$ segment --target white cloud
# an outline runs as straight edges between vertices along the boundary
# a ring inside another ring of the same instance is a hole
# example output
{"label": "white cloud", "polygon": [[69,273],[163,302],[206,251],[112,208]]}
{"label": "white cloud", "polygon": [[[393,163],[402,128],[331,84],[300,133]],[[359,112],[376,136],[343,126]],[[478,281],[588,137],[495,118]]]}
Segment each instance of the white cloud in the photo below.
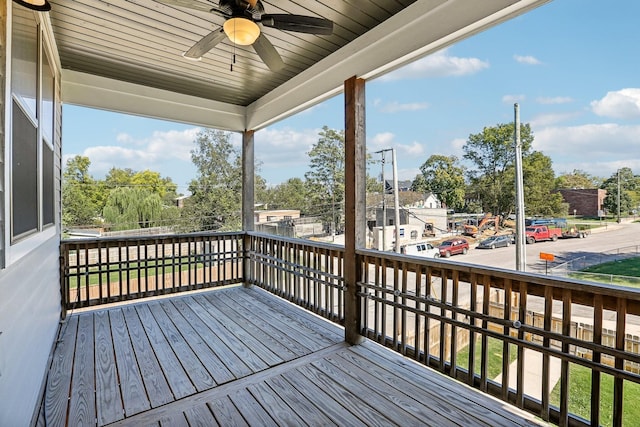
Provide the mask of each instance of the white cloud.
{"label": "white cloud", "polygon": [[574,161],[597,162],[606,161],[612,158],[619,159],[623,157],[627,159],[640,158],[640,146],[637,142],[640,134],[640,126],[623,126],[611,123],[603,124],[590,124],[579,126],[557,127],[549,127],[535,132],[534,148],[552,157],[557,155],[572,157]]}
{"label": "white cloud", "polygon": [[539,65],[543,63],[533,56],[528,55],[526,56],[518,55],[514,55],[513,57],[518,63],[530,65]]}
{"label": "white cloud", "polygon": [[134,138],[130,135],[126,133],[119,133],[116,137],[116,141],[121,143],[128,144],[129,144],[134,142]]}
{"label": "white cloud", "polygon": [[[559,171],[581,169],[597,176],[607,176],[618,167],[627,166],[632,168],[640,163],[640,144],[636,144],[640,137],[640,126],[626,126],[610,123],[608,124],[591,124],[567,127],[549,127],[535,132],[534,149],[543,151],[547,155],[554,159],[554,170]],[[626,160],[620,160],[622,156]],[[612,168],[614,164],[618,166]]]}
{"label": "white cloud", "polygon": [[566,113],[559,113],[541,114],[534,117],[529,122],[534,131],[540,127],[544,127],[552,125],[566,121],[574,118],[580,115],[580,112],[568,112]]}
{"label": "white cloud", "polygon": [[[308,165],[308,158],[307,154],[318,140],[318,135],[321,129],[307,129],[302,131],[298,131],[290,128],[267,128],[259,131],[255,134],[255,152],[256,160],[262,163],[269,168],[281,168],[285,167],[291,169],[299,168],[305,170]],[[290,176],[296,176],[294,172]]]}
{"label": "white cloud", "polygon": [[539,97],[535,100],[540,104],[548,105],[557,104],[564,104],[573,102],[573,99],[570,97]]}
{"label": "white cloud", "polygon": [[463,153],[463,146],[467,143],[467,139],[465,138],[456,138],[450,142],[450,147],[451,147],[454,154],[455,155],[460,159]]}
{"label": "white cloud", "polygon": [[387,81],[449,76],[460,76],[474,74],[483,70],[489,67],[489,62],[481,60],[477,58],[464,58],[448,55],[446,48],[416,61],[390,73],[380,78]]}
{"label": "white cloud", "polygon": [[640,118],[640,88],[627,88],[613,92],[608,92],[602,99],[591,102],[592,111],[597,115],[621,119],[635,119]]}
{"label": "white cloud", "polygon": [[90,170],[92,175],[99,177],[104,176],[111,168],[115,167],[123,169],[128,168],[137,171],[141,171],[147,169],[158,170],[155,166],[158,159],[154,154],[148,153],[143,149],[134,149],[115,146],[97,146],[85,149],[82,155],[88,157],[91,161]]}
{"label": "white cloud", "polygon": [[429,106],[429,104],[425,102],[403,103],[399,103],[395,101],[382,105],[379,102],[378,105],[374,102],[374,106],[379,106],[379,111],[386,113],[392,113],[410,111],[415,111],[427,109]]}
{"label": "white cloud", "polygon": [[518,102],[523,102],[526,98],[527,97],[523,94],[511,94],[507,95],[502,96],[502,102],[508,104],[512,104]]}
{"label": "white cloud", "polygon": [[414,156],[421,156],[424,152],[424,146],[415,140],[408,144],[403,144],[396,142],[394,133],[388,132],[383,132],[375,135],[371,138],[367,140],[367,147],[370,154],[380,150],[395,148],[397,151],[397,156],[403,155]]}

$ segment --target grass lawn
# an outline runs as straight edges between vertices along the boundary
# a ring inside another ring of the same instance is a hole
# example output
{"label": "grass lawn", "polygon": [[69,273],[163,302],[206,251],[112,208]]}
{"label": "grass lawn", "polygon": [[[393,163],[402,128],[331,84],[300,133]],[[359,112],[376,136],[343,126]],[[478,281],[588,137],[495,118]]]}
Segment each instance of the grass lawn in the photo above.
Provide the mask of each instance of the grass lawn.
{"label": "grass lawn", "polygon": [[[591,372],[588,368],[574,364],[570,364],[569,373],[569,412],[580,416],[588,420],[590,419],[591,401]],[[640,419],[640,384],[625,381],[624,386],[623,421],[623,425],[628,426],[638,425]],[[602,373],[601,378],[600,413],[600,425],[607,426],[612,425],[613,415],[613,377]],[[551,404],[559,407],[560,397],[560,382],[558,382],[551,393],[550,400]]]}
{"label": "grass lawn", "polygon": [[[89,286],[98,285],[101,275],[103,284],[119,281],[121,277],[124,278],[134,279],[163,274],[171,274],[175,272],[188,270],[193,267],[200,268],[205,266],[201,263],[193,263],[195,258],[183,257],[183,259],[176,259],[174,264],[169,260],[165,261],[164,266],[162,262],[150,261],[137,263],[133,262],[129,263],[128,271],[120,267],[116,264],[111,264],[109,272],[104,271],[100,273],[97,267],[90,268],[87,275],[89,282]],[[78,277],[71,271],[69,279],[69,284],[71,290],[77,287]],[[86,281],[85,274],[80,272],[80,282],[82,286],[86,286]],[[187,263],[191,260],[192,264]]]}
{"label": "grass lawn", "polygon": [[[503,347],[502,341],[494,338],[488,338],[488,378],[494,379],[502,373]],[[469,345],[457,352],[457,365],[465,369],[468,369],[469,352]],[[475,347],[474,364],[476,373],[480,374],[481,352],[481,337],[477,337]],[[511,344],[509,353],[510,359],[510,363],[516,360],[517,354],[517,349],[516,345]]]}
{"label": "grass lawn", "polygon": [[608,262],[590,267],[583,270],[585,272],[590,272],[602,274],[610,274],[636,277],[640,277],[640,258],[630,258],[618,261]]}
{"label": "grass lawn", "polygon": [[[640,288],[640,258],[630,258],[617,261],[609,262],[589,267],[579,272],[573,272],[568,275],[577,279],[593,281],[637,288]],[[631,277],[638,277],[638,280],[629,279]],[[617,276],[627,276],[625,277],[615,277]]]}

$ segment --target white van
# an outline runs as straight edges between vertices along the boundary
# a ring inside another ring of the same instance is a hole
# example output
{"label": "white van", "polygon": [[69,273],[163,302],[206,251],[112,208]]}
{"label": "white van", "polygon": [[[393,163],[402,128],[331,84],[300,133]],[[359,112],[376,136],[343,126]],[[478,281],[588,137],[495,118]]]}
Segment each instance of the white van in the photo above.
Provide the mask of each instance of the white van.
{"label": "white van", "polygon": [[424,243],[409,244],[402,247],[401,249],[401,253],[408,255],[418,256],[422,257],[431,258],[439,258],[440,256],[439,249],[434,247],[429,243],[424,242]]}

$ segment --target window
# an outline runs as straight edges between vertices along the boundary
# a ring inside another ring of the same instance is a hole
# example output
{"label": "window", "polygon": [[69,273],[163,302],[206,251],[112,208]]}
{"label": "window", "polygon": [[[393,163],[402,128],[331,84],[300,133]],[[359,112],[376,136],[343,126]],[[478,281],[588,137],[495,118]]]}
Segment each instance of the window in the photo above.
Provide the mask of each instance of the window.
{"label": "window", "polygon": [[43,139],[42,146],[42,170],[43,174],[42,183],[42,222],[44,226],[54,224],[55,207],[54,196],[55,189],[54,180],[54,151]]}
{"label": "window", "polygon": [[38,209],[37,154],[37,129],[15,100],[13,104],[12,157],[12,176],[11,201],[12,237],[17,238],[38,230]]}
{"label": "window", "polygon": [[10,181],[9,189],[10,193],[8,208],[11,246],[55,223],[55,191],[56,187],[55,148],[55,76],[52,62],[45,51],[40,30],[34,13],[24,8],[16,7],[12,9],[11,58],[11,144],[7,151]]}

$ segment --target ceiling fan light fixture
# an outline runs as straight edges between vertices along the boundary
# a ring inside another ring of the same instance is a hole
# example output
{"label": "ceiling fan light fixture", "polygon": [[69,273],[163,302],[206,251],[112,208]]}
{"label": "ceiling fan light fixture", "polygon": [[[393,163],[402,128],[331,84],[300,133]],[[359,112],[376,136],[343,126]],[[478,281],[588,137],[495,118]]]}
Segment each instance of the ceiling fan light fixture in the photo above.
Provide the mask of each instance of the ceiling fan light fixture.
{"label": "ceiling fan light fixture", "polygon": [[226,20],[223,27],[225,33],[234,44],[241,45],[252,45],[260,35],[260,29],[256,23],[249,19],[240,17],[236,17]]}
{"label": "ceiling fan light fixture", "polygon": [[20,4],[20,5],[29,9],[41,12],[46,12],[51,10],[51,4],[46,0],[14,0],[14,2]]}

